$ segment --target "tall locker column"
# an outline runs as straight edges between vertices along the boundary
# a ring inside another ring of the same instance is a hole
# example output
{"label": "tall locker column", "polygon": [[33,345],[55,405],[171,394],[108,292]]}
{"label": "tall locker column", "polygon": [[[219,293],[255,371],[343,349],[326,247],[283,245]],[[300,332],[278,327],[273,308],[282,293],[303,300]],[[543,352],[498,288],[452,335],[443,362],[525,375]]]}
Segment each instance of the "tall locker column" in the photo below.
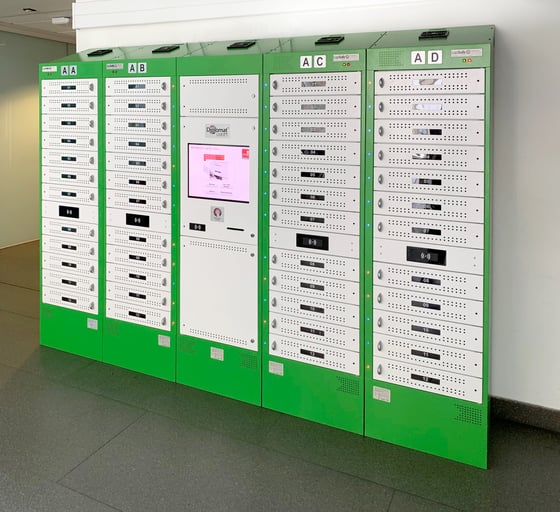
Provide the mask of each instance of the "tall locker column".
{"label": "tall locker column", "polygon": [[41,253],[41,344],[97,359],[101,358],[101,332],[98,315],[100,307],[99,266],[99,125],[98,121],[100,112],[98,66],[84,63],[59,63],[41,66],[41,179],[42,188]]}

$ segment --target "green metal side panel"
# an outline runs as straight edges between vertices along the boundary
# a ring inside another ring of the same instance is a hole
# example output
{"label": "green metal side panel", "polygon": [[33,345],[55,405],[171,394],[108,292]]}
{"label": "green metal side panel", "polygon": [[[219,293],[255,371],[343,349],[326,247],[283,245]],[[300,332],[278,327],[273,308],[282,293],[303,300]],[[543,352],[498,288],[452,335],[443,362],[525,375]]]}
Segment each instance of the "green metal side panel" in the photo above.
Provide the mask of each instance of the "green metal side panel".
{"label": "green metal side panel", "polygon": [[[98,293],[98,314],[91,314],[54,305],[43,302],[45,270],[44,266],[43,235],[41,233],[40,258],[41,263],[40,282],[40,344],[49,347],[97,360],[102,360],[102,331],[103,319],[101,313],[104,302],[104,297],[99,276],[97,281]],[[77,79],[98,78],[98,109],[97,120],[103,119],[103,94],[101,84],[102,71],[99,63],[82,62],[80,55],[73,55],[52,63],[40,64],[39,69],[40,88],[43,80]],[[104,173],[103,164],[103,137],[101,131],[98,131],[98,157],[97,179],[98,187],[97,191],[99,213],[102,209]],[[98,248],[99,254],[103,249],[103,226],[98,213]],[[103,261],[99,257],[98,266],[98,276],[104,272]],[[43,220],[43,208],[41,208],[40,226],[42,232]],[[42,120],[43,112],[41,95],[40,108],[40,120]],[[42,174],[40,170],[40,190],[42,190],[43,182]],[[40,162],[43,158],[43,151],[41,146]],[[41,127],[40,141],[44,132]]]}
{"label": "green metal side panel", "polygon": [[[366,152],[366,219],[365,228],[366,248],[365,297],[365,432],[367,436],[483,468],[487,468],[487,454],[489,411],[488,380],[489,372],[490,290],[491,204],[491,140],[493,41],[493,27],[449,29],[448,40],[437,39],[419,42],[420,31],[390,32],[368,51],[367,133],[368,137]],[[485,71],[484,234],[483,297],[482,399],[481,403],[454,398],[381,381],[375,378],[376,360],[373,347],[376,342],[372,314],[376,293],[372,278],[373,242],[375,235],[373,228],[377,224],[372,205],[374,182],[374,162],[376,130],[374,119],[375,100],[374,93],[374,72],[384,70],[426,70],[467,69],[484,67]],[[411,51],[443,49],[443,61],[441,65],[411,65]],[[375,398],[375,388],[386,391]],[[480,54],[472,53],[473,49],[480,49]],[[455,56],[451,57],[451,50],[456,50]]]}
{"label": "green metal side panel", "polygon": [[[338,43],[316,45],[317,37],[297,38],[284,41],[275,51],[264,57],[263,153],[263,254],[262,312],[263,324],[263,406],[274,410],[356,433],[362,434],[364,426],[363,419],[363,349],[359,355],[359,374],[356,375],[281,357],[271,355],[271,343],[269,337],[269,283],[270,275],[269,264],[271,253],[268,228],[270,213],[270,187],[271,169],[270,158],[271,146],[270,142],[271,86],[270,74],[319,73],[358,71],[362,72],[361,123],[361,141],[363,147],[365,123],[364,109],[365,101],[365,49],[379,39],[380,34],[361,34],[346,36]],[[311,63],[316,55],[325,56],[325,66],[320,68],[302,68],[300,58],[309,57]],[[363,237],[360,237],[360,255],[364,252]],[[363,150],[360,156],[360,168],[364,169]],[[360,262],[360,275],[364,273],[362,256]],[[364,190],[364,176],[361,172],[361,189]],[[360,347],[363,347],[363,339],[360,333]],[[359,202],[365,201],[362,194]]]}
{"label": "green metal side panel", "polygon": [[[103,361],[107,363],[170,381],[175,381],[176,373],[176,312],[177,248],[176,239],[178,216],[174,214],[178,210],[177,163],[177,104],[176,59],[167,57],[154,58],[150,51],[141,51],[137,48],[127,49],[128,60],[113,59],[103,65],[104,78],[130,78],[171,77],[171,110],[170,114],[172,126],[171,133],[171,179],[172,183],[171,198],[171,299],[172,303],[170,310],[171,324],[170,329],[160,329],[105,317],[104,322],[104,340]],[[142,73],[129,72],[128,63],[137,64],[141,62],[146,64],[146,71]],[[105,215],[102,220],[105,224]]]}
{"label": "green metal side panel", "polygon": [[[258,351],[248,350],[211,340],[178,334],[177,369],[177,383],[185,385],[255,405],[261,405],[261,358],[260,339]],[[262,76],[262,51],[274,45],[265,41],[259,41],[249,49],[227,50],[228,42],[200,44],[200,48],[189,56],[177,59],[177,70],[178,80],[182,76],[237,75],[245,74]],[[222,351],[219,359],[212,358],[212,349]],[[178,168],[181,169],[180,159],[181,151],[178,155]],[[180,312],[180,295],[178,291],[177,301]],[[259,139],[259,156],[261,153],[261,143]],[[258,275],[263,273],[259,266]],[[259,176],[259,190],[262,181]],[[187,177],[180,175],[181,181]],[[179,238],[179,231],[177,231],[177,241]],[[178,190],[182,189],[178,183]]]}

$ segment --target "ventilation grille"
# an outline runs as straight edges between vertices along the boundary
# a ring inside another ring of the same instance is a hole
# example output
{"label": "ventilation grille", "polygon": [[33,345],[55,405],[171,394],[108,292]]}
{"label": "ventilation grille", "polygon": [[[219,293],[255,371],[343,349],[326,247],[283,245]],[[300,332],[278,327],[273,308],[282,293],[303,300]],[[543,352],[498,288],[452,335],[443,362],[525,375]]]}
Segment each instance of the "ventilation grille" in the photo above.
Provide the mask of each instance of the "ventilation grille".
{"label": "ventilation grille", "polygon": [[189,335],[208,340],[213,341],[219,342],[231,345],[240,346],[244,347],[249,345],[248,341],[243,339],[225,335],[204,330],[196,329],[189,329]]}
{"label": "ventilation grille", "polygon": [[360,394],[360,383],[358,379],[353,379],[345,377],[340,377],[340,375],[337,379],[339,383],[339,388],[338,386],[337,391],[357,396],[361,395]]}
{"label": "ventilation grille", "polygon": [[196,353],[196,344],[190,340],[188,339],[183,338],[179,338],[179,342],[178,347],[180,352],[186,354],[191,355],[195,355]]}
{"label": "ventilation grille", "polygon": [[402,52],[399,50],[387,50],[379,52],[379,62],[380,66],[403,66],[401,59]]}
{"label": "ventilation grille", "polygon": [[483,421],[482,410],[478,408],[462,405],[456,404],[457,414],[454,420],[464,423],[475,425],[482,425]]}
{"label": "ventilation grille", "polygon": [[258,363],[257,356],[253,354],[243,354],[240,364],[241,367],[244,368],[251,370],[257,370],[258,368]]}

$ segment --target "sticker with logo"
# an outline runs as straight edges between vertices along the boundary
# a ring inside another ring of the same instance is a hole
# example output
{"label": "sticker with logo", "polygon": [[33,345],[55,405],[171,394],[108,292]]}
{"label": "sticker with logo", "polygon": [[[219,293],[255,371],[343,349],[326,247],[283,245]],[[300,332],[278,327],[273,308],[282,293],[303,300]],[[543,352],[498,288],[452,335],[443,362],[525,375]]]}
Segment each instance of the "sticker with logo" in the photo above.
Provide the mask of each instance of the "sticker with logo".
{"label": "sticker with logo", "polygon": [[222,138],[229,137],[230,131],[230,125],[216,124],[207,124],[205,127],[205,131],[206,137],[211,138]]}

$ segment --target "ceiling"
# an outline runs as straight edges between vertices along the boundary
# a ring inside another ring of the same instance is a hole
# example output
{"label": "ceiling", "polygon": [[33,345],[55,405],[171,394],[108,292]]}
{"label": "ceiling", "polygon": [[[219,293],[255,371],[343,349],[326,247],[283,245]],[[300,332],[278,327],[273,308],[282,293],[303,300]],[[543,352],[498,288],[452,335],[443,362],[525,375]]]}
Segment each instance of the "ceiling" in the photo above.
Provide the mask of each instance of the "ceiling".
{"label": "ceiling", "polygon": [[[11,32],[75,44],[75,32],[72,27],[72,20],[67,24],[52,24],[52,17],[72,17],[72,8],[73,0],[0,0],[0,31]],[[35,9],[35,12],[24,13],[23,8]]]}

